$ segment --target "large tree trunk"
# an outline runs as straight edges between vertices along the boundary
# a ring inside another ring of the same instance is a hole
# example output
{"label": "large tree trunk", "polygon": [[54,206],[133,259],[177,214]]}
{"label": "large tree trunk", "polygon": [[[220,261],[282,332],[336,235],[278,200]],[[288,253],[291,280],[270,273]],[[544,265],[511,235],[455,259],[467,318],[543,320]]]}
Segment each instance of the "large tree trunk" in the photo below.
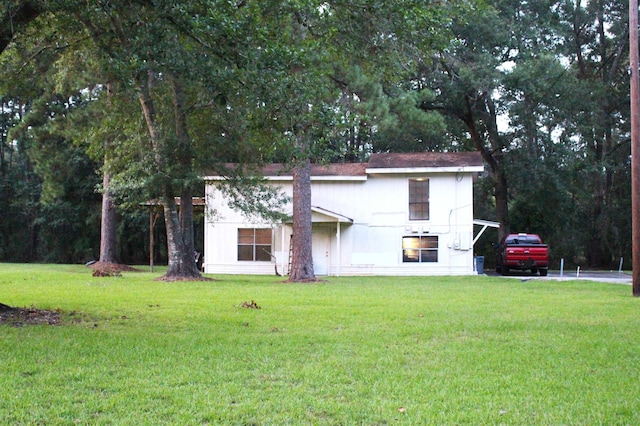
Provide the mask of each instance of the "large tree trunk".
{"label": "large tree trunk", "polygon": [[183,230],[181,223],[186,222],[191,222],[190,230],[193,235],[193,227],[192,200],[190,196],[186,199],[181,199],[180,213],[178,213],[177,205],[173,197],[168,196],[163,199],[164,214],[167,233],[168,255],[168,268],[166,273],[163,277],[164,280],[191,279],[200,279],[202,278],[196,264],[193,246],[193,238],[190,239],[191,243],[189,245],[189,238],[184,236],[189,234]]}
{"label": "large tree trunk", "polygon": [[99,261],[102,263],[117,263],[116,226],[116,212],[115,207],[112,201],[109,189],[110,176],[108,171],[106,169],[103,173],[103,189],[101,219],[101,230],[100,253]]}
{"label": "large tree trunk", "polygon": [[[180,270],[177,276],[183,277],[202,278],[197,266],[195,252],[195,245],[193,221],[193,193],[188,183],[183,185],[180,193],[181,201],[179,215],[179,229],[182,242],[182,249],[180,265]],[[188,130],[184,90],[178,74],[172,74],[170,78],[173,95],[173,99],[175,130],[178,143],[177,154],[177,160],[181,166],[180,170],[187,174],[191,172],[192,164],[194,156],[190,136]],[[170,271],[168,271],[167,276],[171,276]]]}
{"label": "large tree trunk", "polygon": [[[191,192],[183,189],[181,193],[181,212],[179,216],[172,188],[168,180],[163,180],[162,198],[167,236],[168,252],[168,269],[163,279],[167,280],[182,279],[200,279],[201,275],[197,268],[194,251],[193,223],[193,212]],[[165,145],[156,120],[156,113],[153,100],[149,91],[149,83],[153,77],[150,71],[148,76],[138,81],[137,92],[154,151],[156,166],[159,172],[164,171],[166,159],[163,155]],[[176,130],[178,139],[183,139],[186,123],[180,121],[184,118],[176,116]],[[174,99],[174,107],[177,115],[182,115],[177,106],[182,100]],[[181,225],[190,221],[192,225]],[[179,96],[174,90],[174,95]]]}
{"label": "large tree trunk", "polygon": [[289,281],[295,282],[304,281],[312,281],[316,279],[313,266],[312,249],[312,223],[311,200],[311,179],[310,181],[311,168],[310,161],[307,159],[298,163],[293,170],[293,231],[292,242],[293,246],[292,257],[292,263],[289,275]]}
{"label": "large tree trunk", "polygon": [[[117,233],[116,210],[112,200],[110,189],[110,182],[111,176],[109,170],[109,157],[111,149],[111,141],[108,137],[104,142],[105,148],[103,178],[103,187],[101,217],[101,231],[100,252],[99,261],[102,263],[118,263],[117,254],[117,244],[116,237]],[[107,82],[107,93],[109,100],[109,108],[113,108],[111,100],[114,93],[114,86],[112,82]]]}

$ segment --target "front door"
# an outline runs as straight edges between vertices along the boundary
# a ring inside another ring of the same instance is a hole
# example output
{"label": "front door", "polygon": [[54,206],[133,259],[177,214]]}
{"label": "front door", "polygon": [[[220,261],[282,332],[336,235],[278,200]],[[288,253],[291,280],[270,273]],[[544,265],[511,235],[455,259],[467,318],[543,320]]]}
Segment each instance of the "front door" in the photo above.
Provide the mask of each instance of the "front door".
{"label": "front door", "polygon": [[314,227],[312,237],[312,250],[314,273],[317,275],[328,275],[329,271],[330,240],[329,228],[324,227]]}

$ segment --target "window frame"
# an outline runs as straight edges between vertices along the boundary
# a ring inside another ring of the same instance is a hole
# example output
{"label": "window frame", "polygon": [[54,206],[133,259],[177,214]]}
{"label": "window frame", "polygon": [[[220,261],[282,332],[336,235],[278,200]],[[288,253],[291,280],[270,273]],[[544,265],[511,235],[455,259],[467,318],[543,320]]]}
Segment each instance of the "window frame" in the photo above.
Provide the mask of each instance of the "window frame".
{"label": "window frame", "polygon": [[[437,235],[406,235],[402,237],[402,263],[438,263],[439,239]],[[408,242],[417,240],[417,244]]]}
{"label": "window frame", "polygon": [[408,219],[411,221],[430,220],[430,179],[424,177],[422,178],[412,178],[408,180]]}
{"label": "window frame", "polygon": [[[238,262],[271,262],[273,249],[273,233],[271,228],[237,228],[237,232],[236,257]],[[265,239],[268,235],[268,245]]]}

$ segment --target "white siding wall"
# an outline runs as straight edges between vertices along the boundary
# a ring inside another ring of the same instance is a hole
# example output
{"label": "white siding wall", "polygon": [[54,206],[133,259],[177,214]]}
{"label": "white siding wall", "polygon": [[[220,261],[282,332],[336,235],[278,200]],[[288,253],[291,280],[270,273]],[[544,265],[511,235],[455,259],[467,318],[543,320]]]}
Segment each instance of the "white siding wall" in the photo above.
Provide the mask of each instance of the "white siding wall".
{"label": "white siding wall", "polygon": [[[427,175],[369,175],[366,181],[312,181],[312,205],[352,219],[353,224],[341,223],[339,251],[336,223],[314,223],[314,242],[328,239],[327,247],[316,247],[313,254],[320,256],[319,251],[325,251],[327,273],[345,275],[458,275],[473,274],[473,245],[472,177],[470,173],[434,173]],[[207,204],[215,206],[218,216],[207,218],[205,226],[205,272],[212,273],[274,274],[274,262],[237,262],[237,228],[242,227],[274,227],[274,252],[279,272],[283,274],[282,265],[287,263],[291,229],[289,225],[258,224],[246,221],[241,214],[228,208],[213,185],[207,185]],[[402,263],[402,237],[409,235],[438,235],[439,246],[437,263]],[[430,219],[426,221],[410,221],[408,217],[408,179],[413,177],[428,177],[430,181]],[[277,182],[279,186],[291,196],[291,182]],[[314,259],[321,268],[325,259]]]}

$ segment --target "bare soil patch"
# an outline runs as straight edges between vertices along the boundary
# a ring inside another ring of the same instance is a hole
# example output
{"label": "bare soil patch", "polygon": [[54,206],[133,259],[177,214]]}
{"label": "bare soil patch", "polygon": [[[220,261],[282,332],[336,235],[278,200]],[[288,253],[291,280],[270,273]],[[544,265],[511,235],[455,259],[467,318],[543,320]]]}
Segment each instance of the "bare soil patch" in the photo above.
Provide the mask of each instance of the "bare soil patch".
{"label": "bare soil patch", "polygon": [[122,272],[140,272],[140,271],[130,266],[123,264],[114,263],[106,262],[101,262],[97,261],[87,266],[93,270],[93,276],[99,277],[103,277],[120,276]]}
{"label": "bare soil patch", "polygon": [[190,281],[217,281],[217,280],[207,277],[200,275],[201,276],[184,277],[180,276],[176,276],[170,275],[172,276],[163,275],[163,276],[156,278],[155,281],[171,282]]}
{"label": "bare soil patch", "polygon": [[253,300],[251,300],[251,302],[244,301],[241,305],[238,305],[242,308],[249,309],[261,309],[261,307]]}
{"label": "bare soil patch", "polygon": [[19,308],[6,305],[0,303],[0,324],[8,324],[17,327],[21,327],[25,325],[40,324],[59,325],[61,321],[61,313],[58,309],[54,311],[37,309],[32,306],[28,308]]}

